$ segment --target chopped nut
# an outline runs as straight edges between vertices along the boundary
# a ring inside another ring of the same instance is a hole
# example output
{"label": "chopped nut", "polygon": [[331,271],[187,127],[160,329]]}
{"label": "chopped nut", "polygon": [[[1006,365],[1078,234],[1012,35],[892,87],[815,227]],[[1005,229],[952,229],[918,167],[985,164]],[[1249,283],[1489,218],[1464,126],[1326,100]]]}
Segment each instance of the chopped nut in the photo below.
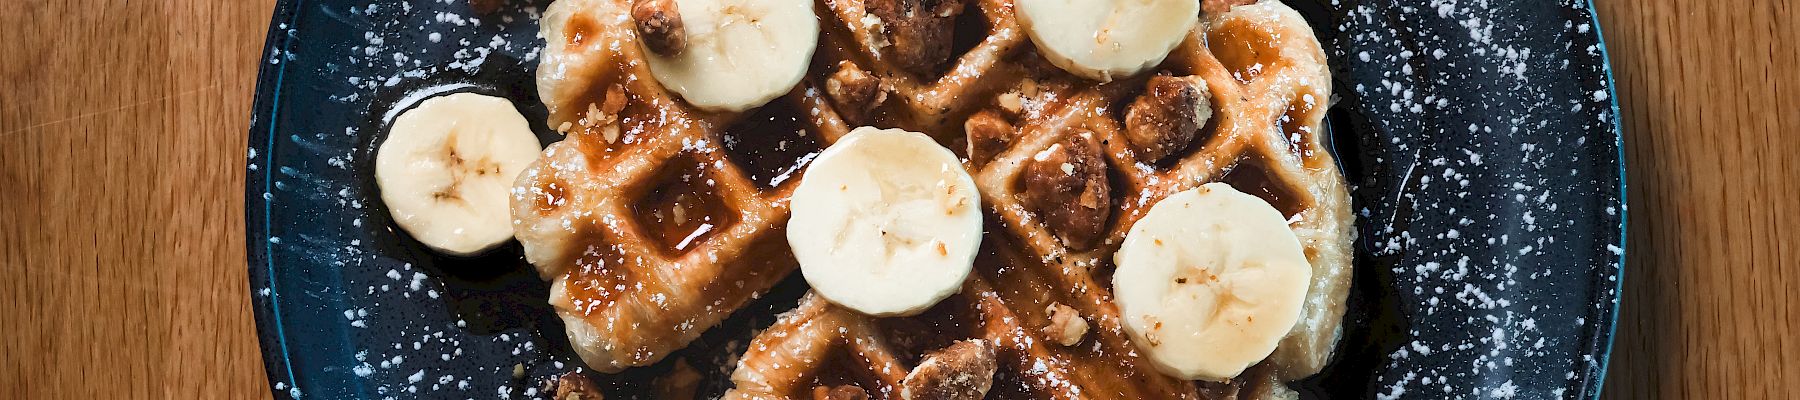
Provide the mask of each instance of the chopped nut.
{"label": "chopped nut", "polygon": [[850,124],[862,124],[871,115],[871,111],[887,99],[887,92],[881,88],[880,80],[848,61],[841,61],[836,72],[826,80],[826,91],[833,101],[836,109]]}
{"label": "chopped nut", "polygon": [[616,144],[620,135],[620,129],[618,125],[612,124],[601,128],[601,134],[608,144]]}
{"label": "chopped nut", "polygon": [[1031,79],[1029,78],[1020,83],[1020,92],[1022,96],[1030,98],[1037,98],[1041,93],[1041,89],[1036,79]]}
{"label": "chopped nut", "polygon": [[863,44],[869,49],[874,50],[879,50],[888,46],[892,45],[885,34],[881,33],[885,31],[885,25],[882,23],[880,18],[872,14],[864,13],[857,23],[861,24],[865,32],[870,32],[871,34],[865,36]]}
{"label": "chopped nut", "polygon": [[926,355],[918,365],[901,382],[900,399],[982,399],[992,386],[994,374],[998,367],[994,346],[986,340],[975,339],[960,341]]}
{"label": "chopped nut", "polygon": [[615,121],[623,110],[627,100],[624,92],[624,88],[620,85],[612,85],[606,90],[603,100],[601,111],[612,117]]}
{"label": "chopped nut", "polygon": [[554,399],[559,400],[604,400],[603,396],[596,385],[584,375],[579,372],[568,372],[559,377],[556,387],[556,393]]}
{"label": "chopped nut", "polygon": [[622,87],[614,85],[607,88],[599,104],[589,102],[585,110],[576,123],[585,128],[614,124],[620,120],[620,113],[623,109],[627,100]]}
{"label": "chopped nut", "polygon": [[971,160],[976,167],[983,166],[1006,149],[1017,130],[996,112],[989,110],[983,110],[969,117],[964,126],[969,145],[968,153]]}
{"label": "chopped nut", "polygon": [[1001,94],[997,97],[996,102],[1003,110],[1016,115],[1023,110],[1023,100],[1022,96],[1019,92],[1013,91]]}
{"label": "chopped nut", "polygon": [[668,56],[678,55],[684,52],[687,40],[683,23],[680,17],[678,6],[674,0],[637,0],[632,9],[631,15],[635,22],[637,29],[647,48],[657,54]]}
{"label": "chopped nut", "polygon": [[1158,161],[1186,149],[1212,115],[1210,104],[1210,91],[1204,80],[1194,76],[1176,77],[1160,75],[1150,78],[1145,93],[1129,105],[1125,122],[1125,136],[1136,149],[1144,161]]}
{"label": "chopped nut", "polygon": [[909,71],[922,74],[930,72],[949,59],[955,18],[967,7],[967,0],[868,0],[867,7],[869,12],[881,20],[885,33],[892,45],[892,55],[897,64]]}
{"label": "chopped nut", "polygon": [[821,386],[816,386],[813,391],[813,398],[816,400],[867,400],[869,397],[865,390],[855,385],[841,385],[833,387]]}
{"label": "chopped nut", "polygon": [[1079,250],[1088,248],[1101,235],[1110,213],[1109,187],[1106,168],[1098,142],[1087,132],[1070,137],[1033,156],[1033,160],[1025,167],[1023,176],[1026,201],[1042,216],[1050,229],[1061,238],[1064,244]]}
{"label": "chopped nut", "polygon": [[1074,308],[1058,303],[1054,303],[1045,309],[1050,317],[1050,323],[1043,328],[1044,333],[1058,343],[1064,346],[1072,346],[1079,343],[1089,328],[1089,324]]}
{"label": "chopped nut", "polygon": [[611,115],[600,112],[595,103],[589,103],[587,109],[583,115],[578,121],[584,128],[588,128],[609,122],[612,117]]}

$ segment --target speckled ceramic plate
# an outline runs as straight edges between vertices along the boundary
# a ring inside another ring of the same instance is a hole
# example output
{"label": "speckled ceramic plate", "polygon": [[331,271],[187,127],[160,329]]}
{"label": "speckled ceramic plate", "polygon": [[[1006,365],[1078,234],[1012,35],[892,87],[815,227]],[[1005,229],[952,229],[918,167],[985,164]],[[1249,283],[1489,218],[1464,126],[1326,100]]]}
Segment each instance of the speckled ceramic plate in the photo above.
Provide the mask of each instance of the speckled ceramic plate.
{"label": "speckled ceramic plate", "polygon": [[[1599,28],[1586,1],[1289,0],[1313,25],[1332,59],[1338,100],[1328,117],[1337,152],[1352,188],[1360,235],[1347,328],[1330,368],[1298,385],[1307,396],[1325,398],[1591,398],[1600,391],[1619,293],[1625,216],[1618,116]],[[247,156],[248,268],[267,375],[278,395],[323,398],[455,398],[544,397],[542,382],[579,366],[544,300],[548,287],[523,265],[516,245],[478,259],[442,259],[394,229],[371,181],[372,148],[386,128],[383,116],[425,91],[472,91],[510,98],[531,120],[545,118],[532,81],[541,43],[536,20],[547,0],[515,0],[499,13],[475,17],[463,0],[282,0],[275,10],[262,63]],[[745,336],[794,303],[805,285],[792,279],[677,354],[706,375],[699,393],[717,395]],[[643,398],[666,363],[599,378],[611,398]]]}

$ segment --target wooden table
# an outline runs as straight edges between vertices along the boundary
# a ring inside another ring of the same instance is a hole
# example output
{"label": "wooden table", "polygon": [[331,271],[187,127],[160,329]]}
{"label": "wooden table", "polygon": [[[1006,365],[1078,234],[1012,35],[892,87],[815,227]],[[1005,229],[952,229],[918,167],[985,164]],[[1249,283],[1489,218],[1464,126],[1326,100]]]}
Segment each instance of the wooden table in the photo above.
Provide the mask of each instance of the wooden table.
{"label": "wooden table", "polygon": [[[268,398],[249,304],[243,241],[243,164],[252,89],[272,0],[224,1],[26,0],[0,9],[0,204],[0,398],[145,397]],[[1606,0],[1599,5],[1617,76],[1624,111],[1629,170],[1630,251],[1624,305],[1606,391],[1609,398],[1780,398],[1800,387],[1800,231],[1800,167],[1800,23],[1800,0],[1718,2]]]}
{"label": "wooden table", "polygon": [[1675,398],[1792,398],[1800,387],[1800,277],[1800,139],[1800,23],[1800,0],[1706,1],[1597,1],[1616,76],[1623,114],[1628,167],[1629,250],[1623,302],[1606,389],[1608,397],[1636,399],[1664,395]]}

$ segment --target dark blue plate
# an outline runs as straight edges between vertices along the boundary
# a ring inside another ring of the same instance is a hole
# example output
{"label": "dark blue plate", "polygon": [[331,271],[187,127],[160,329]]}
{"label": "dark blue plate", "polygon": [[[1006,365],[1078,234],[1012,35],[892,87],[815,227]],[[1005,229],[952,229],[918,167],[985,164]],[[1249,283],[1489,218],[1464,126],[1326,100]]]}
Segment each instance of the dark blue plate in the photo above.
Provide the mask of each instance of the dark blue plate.
{"label": "dark blue plate", "polygon": [[[1343,398],[1592,398],[1601,388],[1616,311],[1624,248],[1623,173],[1617,105],[1598,26],[1587,0],[1469,2],[1375,0],[1290,0],[1313,24],[1333,61],[1338,101],[1328,116],[1336,148],[1352,188],[1360,235],[1346,333],[1328,370],[1298,385],[1309,396]],[[276,394],[320,398],[438,398],[545,397],[542,382],[579,366],[544,300],[547,288],[522,262],[516,245],[475,260],[438,257],[393,228],[371,180],[372,154],[389,115],[428,91],[472,91],[510,98],[533,121],[545,118],[532,81],[538,55],[537,18],[547,0],[516,0],[496,14],[476,17],[462,1],[282,0],[275,9],[259,79],[247,158],[247,217],[251,286],[267,374]],[[793,278],[677,354],[703,374],[698,392],[717,395],[746,336],[792,304],[805,285]],[[643,398],[670,367],[667,362],[613,376],[597,376],[612,398]],[[557,138],[537,126],[545,143]]]}

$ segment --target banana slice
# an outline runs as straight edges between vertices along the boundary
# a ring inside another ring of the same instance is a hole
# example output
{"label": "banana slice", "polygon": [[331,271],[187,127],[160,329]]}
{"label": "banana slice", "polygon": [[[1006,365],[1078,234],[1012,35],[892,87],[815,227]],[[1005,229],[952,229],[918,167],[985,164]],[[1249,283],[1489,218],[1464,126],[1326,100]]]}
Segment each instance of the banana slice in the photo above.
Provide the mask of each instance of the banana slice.
{"label": "banana slice", "polygon": [[[677,15],[684,39],[663,38],[642,40],[650,69],[656,80],[697,107],[711,111],[739,112],[759,106],[791,90],[804,76],[818,41],[819,25],[810,0],[674,0],[675,9],[642,13],[664,17],[671,14]],[[648,43],[683,42],[678,52],[662,49],[664,54],[651,50]],[[675,34],[668,30],[647,32],[651,34]]]}
{"label": "banana slice", "polygon": [[1184,379],[1227,380],[1268,356],[1297,321],[1312,272],[1297,238],[1279,212],[1264,201],[1221,183],[1213,183],[1174,194],[1154,205],[1143,218],[1134,224],[1115,257],[1117,268],[1114,277],[1116,301],[1132,340],[1161,371]]}
{"label": "banana slice", "polygon": [[375,178],[383,200],[397,224],[409,234],[430,248],[450,255],[469,256],[495,247],[513,237],[509,192],[516,176],[537,158],[541,149],[525,118],[506,99],[471,93],[458,93],[428,99],[397,117],[376,155]]}
{"label": "banana slice", "polygon": [[1157,65],[1183,40],[1199,21],[1199,0],[1019,0],[1015,5],[1019,20],[1041,53],[1055,65],[1076,75],[1104,82],[1114,78],[1128,76]]}
{"label": "banana slice", "polygon": [[975,183],[952,152],[923,134],[896,129],[857,128],[824,151],[811,164],[792,196],[788,238],[806,280],[820,295],[833,302],[872,316],[916,315],[959,290],[970,271],[982,237],[982,218]]}

